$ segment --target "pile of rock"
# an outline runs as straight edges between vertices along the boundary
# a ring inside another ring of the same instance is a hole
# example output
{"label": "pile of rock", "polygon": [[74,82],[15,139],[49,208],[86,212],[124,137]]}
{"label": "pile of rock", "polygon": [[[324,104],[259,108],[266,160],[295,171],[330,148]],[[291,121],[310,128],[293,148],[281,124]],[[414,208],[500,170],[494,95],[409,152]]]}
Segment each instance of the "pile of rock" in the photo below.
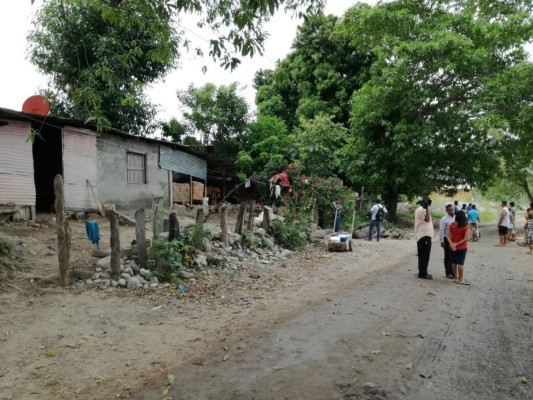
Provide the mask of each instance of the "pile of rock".
{"label": "pile of rock", "polygon": [[[229,233],[229,246],[224,246],[219,237],[212,240],[204,239],[205,252],[196,251],[188,269],[181,270],[176,273],[176,277],[191,282],[196,280],[198,272],[206,268],[214,268],[223,269],[230,268],[235,270],[244,269],[254,265],[263,268],[274,265],[292,256],[295,252],[279,247],[271,236],[267,235],[264,229],[258,228],[252,238],[252,243],[245,247],[242,243],[241,234]],[[92,271],[84,271],[74,270],[71,274],[71,283],[77,287],[88,286],[103,289],[114,287],[133,289],[145,288],[154,288],[159,286],[159,281],[149,269],[140,268],[137,264],[137,258],[136,251],[122,251],[122,255],[120,267],[120,276],[118,280],[111,279],[111,256],[104,253],[95,251],[94,256],[102,257],[93,267]],[[131,248],[135,250],[135,246]]]}

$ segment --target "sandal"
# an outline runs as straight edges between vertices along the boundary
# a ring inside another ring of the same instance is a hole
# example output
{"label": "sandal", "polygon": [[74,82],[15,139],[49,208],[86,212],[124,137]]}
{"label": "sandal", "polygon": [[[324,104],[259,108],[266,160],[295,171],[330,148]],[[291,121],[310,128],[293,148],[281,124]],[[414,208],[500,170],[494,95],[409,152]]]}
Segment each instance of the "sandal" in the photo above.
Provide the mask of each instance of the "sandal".
{"label": "sandal", "polygon": [[459,281],[456,283],[463,285],[470,285],[470,283],[466,281]]}

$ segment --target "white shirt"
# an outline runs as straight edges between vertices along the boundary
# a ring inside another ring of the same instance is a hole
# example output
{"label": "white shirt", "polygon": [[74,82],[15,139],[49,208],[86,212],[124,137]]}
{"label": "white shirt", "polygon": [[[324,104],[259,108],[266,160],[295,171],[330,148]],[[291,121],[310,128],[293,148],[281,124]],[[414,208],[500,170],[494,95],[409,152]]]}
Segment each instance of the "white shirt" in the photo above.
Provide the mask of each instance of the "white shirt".
{"label": "white shirt", "polygon": [[510,212],[508,208],[507,207],[503,207],[502,210],[503,211],[505,212],[505,216],[503,218],[501,222],[501,226],[506,226],[504,227],[512,228],[512,226],[510,218]]}
{"label": "white shirt", "polygon": [[386,213],[388,212],[386,208],[383,205],[379,204],[375,204],[371,209],[372,214],[371,216],[371,220],[375,220],[377,215],[378,210],[381,208],[383,208],[384,213]]}
{"label": "white shirt", "polygon": [[426,209],[420,206],[419,206],[415,212],[415,235],[417,241],[424,237],[429,237],[434,238],[434,231],[432,222],[431,215],[429,215],[429,222],[425,222]]}
{"label": "white shirt", "polygon": [[440,219],[439,230],[439,237],[441,242],[444,241],[444,237],[445,239],[450,224],[455,221],[455,217],[448,214],[446,214]]}

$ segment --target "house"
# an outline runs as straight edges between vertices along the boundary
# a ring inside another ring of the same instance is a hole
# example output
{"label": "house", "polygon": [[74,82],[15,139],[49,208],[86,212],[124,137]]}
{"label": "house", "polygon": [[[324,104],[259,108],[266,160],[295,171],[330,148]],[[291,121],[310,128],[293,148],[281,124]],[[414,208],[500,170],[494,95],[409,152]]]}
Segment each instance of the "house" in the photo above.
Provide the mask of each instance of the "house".
{"label": "house", "polygon": [[[55,175],[62,174],[64,181],[65,208],[69,211],[97,211],[99,203],[114,203],[117,209],[133,209],[152,206],[154,198],[158,198],[164,207],[173,207],[173,188],[177,182],[185,183],[197,189],[206,188],[207,164],[203,154],[189,147],[152,138],[134,136],[120,130],[110,129],[102,134],[97,133],[94,127],[81,121],[26,113],[0,108],[0,206],[16,206],[23,219],[34,219],[37,211],[51,212],[55,201],[53,182]],[[193,190],[190,190],[190,203],[193,199]],[[33,141],[27,139],[31,136]]]}

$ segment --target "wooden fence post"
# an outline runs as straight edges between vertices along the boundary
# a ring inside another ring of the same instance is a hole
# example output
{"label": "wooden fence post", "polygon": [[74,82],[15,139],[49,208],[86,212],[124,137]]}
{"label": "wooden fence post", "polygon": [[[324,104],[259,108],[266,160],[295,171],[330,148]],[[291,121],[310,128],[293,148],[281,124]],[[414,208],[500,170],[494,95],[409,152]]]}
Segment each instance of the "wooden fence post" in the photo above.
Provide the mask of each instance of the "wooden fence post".
{"label": "wooden fence post", "polygon": [[253,226],[255,214],[254,212],[255,204],[255,200],[251,200],[249,203],[248,210],[248,217],[247,230],[252,231],[253,231]]}
{"label": "wooden fence post", "polygon": [[140,268],[146,268],[147,262],[147,249],[146,245],[145,222],[145,211],[142,207],[136,211],[135,217],[136,223],[136,238],[138,253],[138,260]]}
{"label": "wooden fence post", "polygon": [[240,235],[242,235],[244,219],[244,217],[246,210],[246,204],[245,202],[241,202],[236,222],[235,230],[234,232]]}
{"label": "wooden fence post", "polygon": [[196,220],[196,224],[202,226],[203,229],[203,209],[199,208],[198,210],[197,208]]}
{"label": "wooden fence post", "polygon": [[221,240],[225,247],[229,246],[228,234],[227,219],[227,204],[223,204],[220,209],[221,227]]}
{"label": "wooden fence post", "polygon": [[263,216],[262,227],[268,234],[270,231],[270,219],[269,210],[265,205],[263,208]]}
{"label": "wooden fence post", "polygon": [[178,238],[180,235],[179,221],[178,221],[176,213],[171,213],[169,216],[169,231],[168,240],[169,242],[173,240]]}
{"label": "wooden fence post", "polygon": [[118,280],[120,275],[120,244],[119,223],[118,216],[114,210],[108,210],[110,211],[105,213],[109,216],[110,226],[110,231],[111,261],[111,279]]}
{"label": "wooden fence post", "polygon": [[154,199],[155,205],[153,211],[153,238],[154,240],[158,238],[162,230],[163,226],[163,224],[160,206],[160,198],[159,197]]}
{"label": "wooden fence post", "polygon": [[71,235],[69,225],[64,212],[64,184],[62,176],[58,174],[54,179],[55,208],[56,214],[56,222],[58,241],[58,257],[60,277],[60,283],[62,286],[66,285],[70,259]]}

